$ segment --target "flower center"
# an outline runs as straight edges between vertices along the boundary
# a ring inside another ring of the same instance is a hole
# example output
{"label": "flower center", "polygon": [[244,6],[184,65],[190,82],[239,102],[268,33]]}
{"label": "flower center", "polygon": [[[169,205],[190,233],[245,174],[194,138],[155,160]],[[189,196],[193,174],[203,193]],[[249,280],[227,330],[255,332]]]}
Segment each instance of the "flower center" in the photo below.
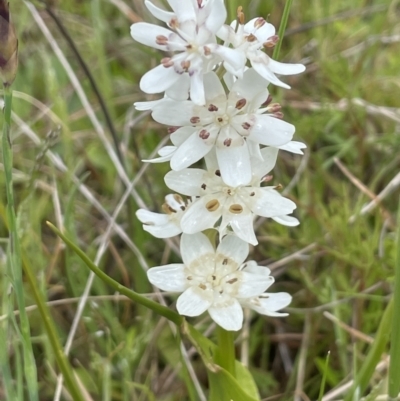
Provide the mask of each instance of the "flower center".
{"label": "flower center", "polygon": [[214,120],[216,125],[220,127],[222,127],[229,124],[230,122],[230,116],[227,114],[222,114],[224,115],[219,115],[215,116],[215,120]]}

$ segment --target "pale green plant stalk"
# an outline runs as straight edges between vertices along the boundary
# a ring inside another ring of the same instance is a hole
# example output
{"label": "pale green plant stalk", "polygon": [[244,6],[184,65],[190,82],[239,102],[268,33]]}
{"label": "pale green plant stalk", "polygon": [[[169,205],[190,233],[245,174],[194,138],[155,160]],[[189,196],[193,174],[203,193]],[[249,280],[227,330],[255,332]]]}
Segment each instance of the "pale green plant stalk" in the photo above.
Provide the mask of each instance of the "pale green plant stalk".
{"label": "pale green plant stalk", "polygon": [[272,58],[276,60],[278,57],[280,52],[282,41],[286,28],[287,25],[291,7],[293,2],[293,0],[288,0],[285,5],[285,6],[281,22],[279,29],[278,34],[280,40],[277,43],[274,49]]}
{"label": "pale green plant stalk", "polygon": [[12,91],[9,85],[4,85],[4,120],[3,125],[2,148],[6,186],[7,206],[7,217],[9,228],[9,244],[7,254],[7,258],[10,264],[10,276],[15,293],[20,314],[20,320],[21,340],[23,349],[24,369],[30,401],[38,401],[38,387],[37,374],[30,334],[30,327],[28,317],[25,308],[25,300],[22,276],[21,249],[18,233],[14,199],[12,173],[13,160],[12,147],[10,132],[12,101]]}
{"label": "pale green plant stalk", "polygon": [[[390,401],[398,399],[400,388],[399,371],[400,373],[400,322],[398,318],[392,319],[391,340],[390,358],[389,379],[388,393]],[[400,311],[400,204],[399,202],[397,221],[398,228],[396,242],[396,246],[397,252],[395,266],[395,278],[393,300],[394,310]]]}

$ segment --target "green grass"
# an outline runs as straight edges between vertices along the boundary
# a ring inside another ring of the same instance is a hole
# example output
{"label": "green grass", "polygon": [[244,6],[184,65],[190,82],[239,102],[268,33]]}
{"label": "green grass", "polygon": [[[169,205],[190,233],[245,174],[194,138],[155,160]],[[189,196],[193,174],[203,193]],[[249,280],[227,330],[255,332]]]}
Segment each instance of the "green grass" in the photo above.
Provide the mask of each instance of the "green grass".
{"label": "green grass", "polygon": [[[352,392],[371,400],[389,393],[388,333],[380,334],[388,323],[383,319],[393,292],[397,249],[396,240],[399,186],[371,211],[360,213],[371,199],[341,171],[335,157],[371,192],[378,195],[400,171],[400,122],[398,29],[399,7],[398,1],[294,1],[278,59],[306,63],[307,71],[301,75],[283,78],[293,89],[271,88],[275,100],[282,103],[286,121],[296,125],[296,139],[308,144],[309,158],[281,153],[274,172],[275,180],[292,189],[287,195],[297,203],[296,216],[302,221],[299,227],[287,228],[267,219],[258,229],[260,245],[252,250],[252,258],[272,268],[277,281],[270,291],[286,291],[294,295],[289,317],[280,320],[252,315],[248,337],[237,337],[237,357],[247,362],[263,400],[317,400],[324,382],[323,400],[348,398]],[[45,223],[64,224],[69,236],[109,277],[141,294],[152,292],[144,271],[147,267],[179,261],[175,241],[165,242],[145,233],[133,213],[139,207],[159,208],[168,192],[162,178],[169,169],[167,164],[147,165],[114,221],[119,225],[104,236],[129,181],[144,167],[140,160],[149,156],[166,134],[166,129],[132,108],[132,102],[150,98],[139,91],[138,83],[144,72],[161,58],[160,54],[134,42],[129,35],[130,18],[111,2],[97,0],[56,2],[55,13],[63,23],[99,87],[117,134],[123,158],[122,169],[118,165],[114,142],[99,102],[88,79],[67,42],[42,6],[35,19],[24,2],[17,0],[9,4],[19,39],[20,66],[14,88],[11,134],[13,142],[13,176],[18,230],[22,247],[32,269],[40,296],[47,302],[60,344],[65,345],[75,318],[90,272],[80,259],[58,239]],[[198,387],[207,398],[208,382],[200,358],[188,348],[189,370],[182,367],[183,360],[169,325],[147,309],[124,299],[110,286],[95,278],[74,334],[67,357],[84,400],[100,401],[198,400]],[[17,401],[27,400],[29,392],[24,371],[24,340],[19,331],[23,322],[17,310],[16,294],[9,291],[12,278],[7,272],[6,192],[0,189],[0,330],[2,377],[0,384],[0,401],[8,387]],[[37,309],[27,308],[30,335],[38,376],[38,400],[54,400],[59,369],[44,323]],[[261,14],[278,28],[286,2],[252,0],[241,3],[248,19]],[[86,109],[63,65],[38,26],[40,17],[64,55],[88,100]],[[21,285],[26,306],[37,304],[26,275]],[[141,0],[124,0],[134,14],[149,19]],[[200,332],[207,332],[211,322],[207,316],[193,321]],[[360,395],[350,382],[354,377],[364,390]],[[230,15],[234,15],[239,2],[230,0]],[[58,400],[70,400],[66,386]],[[164,296],[167,305],[173,306],[176,297]],[[5,176],[0,172],[0,188],[6,188]],[[217,333],[211,330],[210,338],[216,342]],[[328,320],[325,310],[336,318]],[[336,398],[329,398],[333,391],[338,391]],[[370,345],[367,337],[378,340]],[[95,112],[90,119],[86,111]],[[290,184],[297,171],[296,182]]]}

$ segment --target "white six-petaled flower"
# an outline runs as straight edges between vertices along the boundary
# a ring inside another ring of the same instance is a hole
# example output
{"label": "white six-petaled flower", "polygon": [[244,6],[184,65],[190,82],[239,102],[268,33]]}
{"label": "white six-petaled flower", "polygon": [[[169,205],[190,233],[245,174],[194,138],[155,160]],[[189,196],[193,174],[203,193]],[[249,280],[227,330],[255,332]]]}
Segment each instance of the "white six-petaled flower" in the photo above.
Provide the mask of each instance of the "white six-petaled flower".
{"label": "white six-petaled flower", "polygon": [[245,62],[244,55],[224,46],[217,44],[215,34],[222,26],[225,21],[227,14],[223,0],[167,0],[173,11],[169,12],[156,7],[151,1],[146,0],[145,5],[154,16],[167,24],[169,29],[143,22],[136,23],[131,26],[131,35],[136,41],[160,50],[178,53],[162,59],[161,64],[145,74],[140,81],[140,88],[147,93],[160,93],[165,91],[168,97],[176,99],[187,99],[189,93],[192,101],[198,104],[205,104],[203,81],[203,74],[212,70],[215,65],[222,60],[226,61],[238,68]]}
{"label": "white six-petaled flower", "polygon": [[157,122],[171,126],[181,127],[171,134],[171,140],[177,148],[171,158],[171,169],[179,171],[191,165],[199,160],[215,148],[221,175],[227,185],[236,186],[249,184],[252,178],[251,159],[259,153],[259,145],[278,147],[288,144],[291,140],[295,131],[294,126],[276,117],[274,112],[281,110],[279,104],[267,104],[270,98],[266,83],[252,68],[245,72],[243,79],[235,82],[227,95],[217,75],[213,71],[204,76],[204,84],[206,91],[206,102],[205,106],[199,106],[190,101],[176,101],[169,99],[165,99],[154,107],[152,115]]}
{"label": "white six-petaled flower", "polygon": [[243,319],[242,305],[261,310],[265,314],[275,315],[276,311],[287,305],[288,298],[279,296],[263,306],[263,294],[274,282],[269,269],[258,265],[254,262],[243,263],[248,256],[249,248],[247,243],[232,235],[228,235],[223,239],[215,250],[207,237],[201,233],[191,235],[183,234],[181,240],[181,251],[183,264],[172,264],[153,268],[148,271],[148,278],[152,284],[165,291],[182,292],[177,301],[177,309],[180,314],[187,316],[198,316],[207,310],[214,322],[227,330],[237,331],[242,327]]}

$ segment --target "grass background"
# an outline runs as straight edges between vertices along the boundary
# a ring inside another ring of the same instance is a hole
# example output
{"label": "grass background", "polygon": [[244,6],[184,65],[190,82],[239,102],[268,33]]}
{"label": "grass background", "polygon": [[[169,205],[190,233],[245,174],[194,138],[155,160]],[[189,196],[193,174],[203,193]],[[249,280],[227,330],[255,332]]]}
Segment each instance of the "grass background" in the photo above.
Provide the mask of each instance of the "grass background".
{"label": "grass background", "polygon": [[[110,277],[139,292],[152,293],[144,272],[147,267],[178,261],[176,238],[166,242],[146,234],[133,214],[141,206],[158,211],[168,190],[162,181],[169,164],[143,165],[140,160],[149,156],[168,133],[146,114],[135,111],[132,102],[151,98],[141,93],[138,84],[141,76],[161,59],[160,53],[133,42],[129,34],[130,23],[151,18],[140,0],[76,0],[52,2],[54,13],[65,27],[98,86],[110,116],[122,157],[119,162],[110,128],[88,78],[72,49],[43,4],[11,0],[10,8],[19,39],[19,71],[14,87],[12,139],[14,144],[14,181],[20,234],[25,255],[36,275],[39,290],[48,302],[60,340],[64,346],[75,323],[77,327],[69,345],[69,358],[86,400],[189,400],[188,378],[172,332],[167,323],[145,309],[124,300],[98,279],[94,279],[79,320],[79,303],[90,278],[88,269],[45,226],[46,219],[64,227],[72,238]],[[400,122],[399,79],[400,1],[352,1],[294,0],[279,60],[305,63],[306,73],[284,79],[293,89],[270,88],[275,100],[282,103],[286,121],[296,124],[296,138],[309,146],[304,157],[281,152],[273,177],[282,184],[284,193],[298,204],[296,214],[302,225],[291,229],[270,221],[259,221],[257,233],[261,244],[252,251],[252,258],[272,268],[276,281],[272,291],[287,291],[293,295],[289,318],[274,319],[250,315],[237,340],[237,356],[250,367],[264,400],[317,400],[324,377],[324,401],[339,400],[349,394],[352,379],[361,371],[392,292],[396,247],[395,239],[399,176]],[[2,344],[18,401],[26,398],[18,314],[6,267],[7,230],[4,192],[0,190],[0,329],[7,341]],[[24,286],[41,401],[53,400],[57,385],[57,365],[29,286]],[[388,360],[385,346],[365,392],[355,396],[373,400],[387,394]],[[262,15],[278,28],[284,5],[284,1],[242,1],[247,18]],[[188,348],[189,363],[205,395],[208,387],[199,358]],[[202,316],[195,325],[214,339],[214,327],[208,316]],[[382,202],[372,209],[363,208],[383,190]],[[135,179],[135,190],[121,203],[128,184]],[[233,16],[239,0],[229,0],[229,13]],[[6,400],[5,389],[0,380],[0,400]],[[71,400],[65,388],[58,399]],[[175,296],[165,296],[166,303],[173,305]],[[5,187],[4,175],[0,173],[0,189]],[[119,225],[110,231],[112,218]]]}

